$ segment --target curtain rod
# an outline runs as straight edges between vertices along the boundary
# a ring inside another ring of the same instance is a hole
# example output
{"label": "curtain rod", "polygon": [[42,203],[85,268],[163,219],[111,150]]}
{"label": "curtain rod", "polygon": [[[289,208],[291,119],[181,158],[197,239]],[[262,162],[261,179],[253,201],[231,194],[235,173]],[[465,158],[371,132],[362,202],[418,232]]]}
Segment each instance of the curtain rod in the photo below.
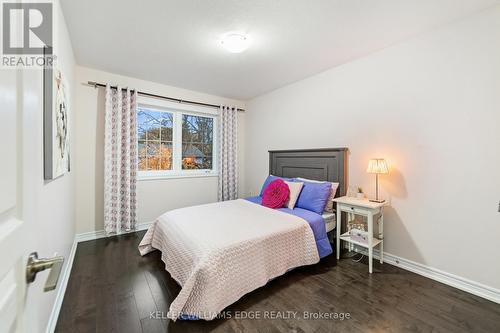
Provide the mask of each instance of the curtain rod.
{"label": "curtain rod", "polygon": [[[187,100],[180,99],[171,97],[154,94],[140,91],[137,91],[137,94],[149,97],[164,99],[180,103],[187,104],[203,106],[207,107],[220,108],[220,105],[206,103]],[[106,84],[96,82],[92,81],[88,81],[87,84],[94,87],[94,88],[101,87],[106,87]],[[245,112],[245,110],[243,109],[237,108],[237,111],[241,112]],[[112,89],[117,89],[117,86],[111,86]],[[127,89],[122,89],[125,90]]]}

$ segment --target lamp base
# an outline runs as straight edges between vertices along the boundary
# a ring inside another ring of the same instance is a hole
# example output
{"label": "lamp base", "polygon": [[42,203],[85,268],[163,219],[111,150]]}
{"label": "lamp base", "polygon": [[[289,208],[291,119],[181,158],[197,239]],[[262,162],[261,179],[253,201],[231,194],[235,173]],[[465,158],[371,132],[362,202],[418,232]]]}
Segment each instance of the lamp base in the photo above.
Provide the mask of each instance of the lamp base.
{"label": "lamp base", "polygon": [[369,199],[370,202],[383,203],[387,200],[381,199]]}

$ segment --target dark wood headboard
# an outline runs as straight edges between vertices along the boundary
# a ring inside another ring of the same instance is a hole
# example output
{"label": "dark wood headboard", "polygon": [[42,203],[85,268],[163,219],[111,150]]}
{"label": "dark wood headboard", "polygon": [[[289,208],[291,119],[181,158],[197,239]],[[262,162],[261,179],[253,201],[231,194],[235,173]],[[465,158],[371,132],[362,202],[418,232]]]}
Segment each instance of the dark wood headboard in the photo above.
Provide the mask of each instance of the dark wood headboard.
{"label": "dark wood headboard", "polygon": [[293,178],[294,177],[299,177],[322,181],[336,182],[340,184],[336,196],[342,196],[346,195],[348,183],[347,165],[348,159],[348,148],[323,148],[321,149],[281,150],[275,150],[269,151],[269,173],[276,176]]}

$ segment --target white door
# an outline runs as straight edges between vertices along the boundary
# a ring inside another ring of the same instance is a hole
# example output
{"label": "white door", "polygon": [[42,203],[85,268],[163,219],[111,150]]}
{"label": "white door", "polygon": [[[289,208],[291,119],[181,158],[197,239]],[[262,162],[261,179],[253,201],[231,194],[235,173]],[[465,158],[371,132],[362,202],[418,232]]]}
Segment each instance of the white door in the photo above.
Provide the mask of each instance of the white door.
{"label": "white door", "polygon": [[31,229],[23,220],[23,154],[22,143],[23,131],[22,124],[23,120],[21,99],[22,93],[21,75],[20,71],[12,69],[2,69],[0,74],[0,332],[23,332],[23,310],[27,283],[25,272],[27,256],[29,252],[27,240],[32,240]]}
{"label": "white door", "polygon": [[[44,166],[38,165],[38,155],[41,143],[39,138],[42,107],[40,100],[42,93],[42,68],[18,69],[0,68],[0,333],[44,331],[45,327],[37,327],[36,317],[39,306],[35,295],[55,288],[62,267],[63,257],[58,257],[47,259],[33,260],[32,252],[36,250],[38,244],[36,234],[38,197],[39,193],[35,190],[40,179],[40,169]],[[51,272],[43,276],[44,281],[32,286],[32,291],[27,286],[35,279],[36,273],[49,268]],[[22,30],[22,19],[13,24],[12,32],[16,39]]]}
{"label": "white door", "polygon": [[[39,193],[35,190],[40,181],[40,169],[44,166],[38,165],[41,142],[39,137],[42,108],[41,98],[42,94],[42,68],[17,69],[0,67],[0,333],[44,331],[45,327],[37,327],[37,313],[39,306],[36,296],[45,291],[49,291],[55,289],[64,258],[37,259],[33,254],[38,245],[36,234]],[[16,41],[21,34],[23,20],[13,20],[10,33]],[[37,279],[45,279],[33,286],[31,291],[27,286],[35,279],[36,273],[49,268],[51,272]]]}
{"label": "white door", "polygon": [[[29,332],[33,330],[33,323],[37,308],[37,304],[29,308],[24,307],[30,297],[27,288],[28,283],[33,281],[38,271],[50,269],[45,285],[42,289],[49,291],[55,289],[64,258],[60,257],[38,260],[31,255],[32,251],[36,250],[35,224],[37,218],[34,213],[34,208],[37,204],[37,197],[33,190],[37,175],[36,166],[32,165],[33,145],[41,144],[32,139],[39,123],[33,120],[38,117],[37,112],[41,112],[41,108],[33,107],[33,96],[40,93],[40,85],[32,83],[37,80],[36,69],[23,70],[5,69],[0,69],[0,333],[9,332]],[[32,275],[28,274],[28,262],[30,266]],[[42,327],[37,330],[42,331]]]}

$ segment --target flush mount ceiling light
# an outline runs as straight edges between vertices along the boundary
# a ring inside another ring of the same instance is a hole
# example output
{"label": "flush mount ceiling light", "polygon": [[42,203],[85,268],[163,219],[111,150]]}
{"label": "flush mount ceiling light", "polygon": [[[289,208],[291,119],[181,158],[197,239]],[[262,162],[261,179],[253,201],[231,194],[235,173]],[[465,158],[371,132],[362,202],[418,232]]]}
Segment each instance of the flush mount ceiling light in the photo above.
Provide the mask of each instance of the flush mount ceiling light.
{"label": "flush mount ceiling light", "polygon": [[236,33],[228,33],[222,38],[220,42],[223,47],[228,51],[232,53],[240,53],[244,51],[248,48],[249,44],[249,37],[242,34]]}

